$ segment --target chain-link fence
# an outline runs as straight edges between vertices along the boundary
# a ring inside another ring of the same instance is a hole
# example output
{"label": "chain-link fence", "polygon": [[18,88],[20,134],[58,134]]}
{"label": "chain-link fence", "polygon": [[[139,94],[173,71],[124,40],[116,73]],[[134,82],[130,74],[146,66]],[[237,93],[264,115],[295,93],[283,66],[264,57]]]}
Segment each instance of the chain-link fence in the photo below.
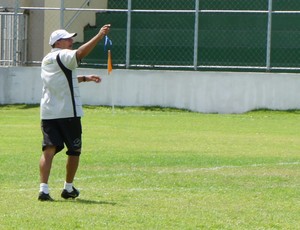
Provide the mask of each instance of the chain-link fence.
{"label": "chain-link fence", "polygon": [[[59,1],[39,0],[23,1],[24,5],[20,6],[20,0],[16,0],[10,7],[0,6],[1,45],[0,63],[5,65],[20,63],[24,65],[39,64],[45,53],[49,52],[48,38],[53,29],[64,28],[78,33],[74,44],[75,48],[87,41],[98,32],[102,25],[108,23],[112,24],[109,36],[113,42],[113,63],[115,68],[150,68],[204,70],[228,70],[279,71],[300,71],[300,65],[300,10],[300,0],[294,0],[283,1],[279,0],[170,0],[166,1],[156,0],[107,0],[103,1],[89,0],[63,0]],[[26,15],[28,23],[26,30],[20,32],[16,27],[19,22],[14,21],[10,22],[18,41],[23,41],[24,49],[14,45],[20,42],[12,41],[13,46],[8,46],[8,38],[3,31],[7,32],[8,24],[3,22],[6,12],[12,13],[16,19],[17,14]],[[102,41],[91,54],[84,59],[81,64],[82,67],[105,67],[106,59]],[[3,56],[9,50],[12,55]],[[23,54],[16,56],[18,52]],[[27,34],[21,36],[22,32]]]}

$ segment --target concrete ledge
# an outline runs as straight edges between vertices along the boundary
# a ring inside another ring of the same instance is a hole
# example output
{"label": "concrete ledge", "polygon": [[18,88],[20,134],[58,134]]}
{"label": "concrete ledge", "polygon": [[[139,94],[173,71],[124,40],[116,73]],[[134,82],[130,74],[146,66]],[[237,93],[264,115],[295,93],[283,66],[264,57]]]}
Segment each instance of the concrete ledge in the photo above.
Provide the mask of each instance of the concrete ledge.
{"label": "concrete ledge", "polygon": [[[102,80],[101,84],[89,83],[80,83],[83,104],[96,105],[137,106],[156,106],[180,108],[205,113],[241,113],[256,109],[264,108],[268,109],[279,110],[300,109],[300,78],[298,74],[251,73],[221,72],[167,71],[125,70],[114,70],[110,76],[107,75],[106,70],[92,69],[78,69],[78,74],[96,74],[102,76]],[[39,103],[42,85],[40,77],[40,67],[0,67],[0,104],[10,104],[21,103],[34,104]]]}

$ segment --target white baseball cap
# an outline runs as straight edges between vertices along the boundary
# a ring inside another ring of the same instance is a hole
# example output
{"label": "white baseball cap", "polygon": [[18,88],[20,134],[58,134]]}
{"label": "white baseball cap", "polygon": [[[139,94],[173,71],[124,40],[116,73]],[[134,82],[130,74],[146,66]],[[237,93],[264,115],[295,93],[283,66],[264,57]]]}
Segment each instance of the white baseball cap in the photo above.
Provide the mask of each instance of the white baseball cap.
{"label": "white baseball cap", "polygon": [[73,37],[74,37],[78,34],[76,33],[70,33],[63,29],[58,29],[60,30],[57,30],[53,32],[52,33],[49,40],[49,44],[52,46],[55,42],[61,39],[67,39]]}

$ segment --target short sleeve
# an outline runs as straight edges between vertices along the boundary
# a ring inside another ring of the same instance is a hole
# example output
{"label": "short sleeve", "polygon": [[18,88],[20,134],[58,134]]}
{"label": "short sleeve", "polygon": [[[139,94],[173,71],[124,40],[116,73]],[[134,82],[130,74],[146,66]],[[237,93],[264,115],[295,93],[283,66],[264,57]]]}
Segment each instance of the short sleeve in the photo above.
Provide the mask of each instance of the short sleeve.
{"label": "short sleeve", "polygon": [[59,53],[61,61],[64,65],[66,67],[71,70],[72,70],[78,67],[78,62],[76,56],[76,54],[77,50],[72,50],[64,49]]}

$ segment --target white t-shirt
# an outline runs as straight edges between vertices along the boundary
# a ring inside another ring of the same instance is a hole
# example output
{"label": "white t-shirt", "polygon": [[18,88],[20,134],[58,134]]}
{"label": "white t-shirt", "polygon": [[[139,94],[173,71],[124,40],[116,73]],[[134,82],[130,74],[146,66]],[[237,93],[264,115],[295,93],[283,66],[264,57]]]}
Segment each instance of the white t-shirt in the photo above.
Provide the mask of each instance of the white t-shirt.
{"label": "white t-shirt", "polygon": [[[80,96],[79,87],[76,71],[78,64],[76,57],[76,50],[61,49],[55,48],[51,50],[51,52],[44,57],[42,61],[41,72],[41,76],[43,84],[42,96],[40,106],[41,108],[40,113],[41,119],[53,119],[64,118],[79,117],[83,116],[82,104]],[[72,71],[69,81],[64,73],[58,64],[56,58],[58,54],[63,65],[71,71]]]}

